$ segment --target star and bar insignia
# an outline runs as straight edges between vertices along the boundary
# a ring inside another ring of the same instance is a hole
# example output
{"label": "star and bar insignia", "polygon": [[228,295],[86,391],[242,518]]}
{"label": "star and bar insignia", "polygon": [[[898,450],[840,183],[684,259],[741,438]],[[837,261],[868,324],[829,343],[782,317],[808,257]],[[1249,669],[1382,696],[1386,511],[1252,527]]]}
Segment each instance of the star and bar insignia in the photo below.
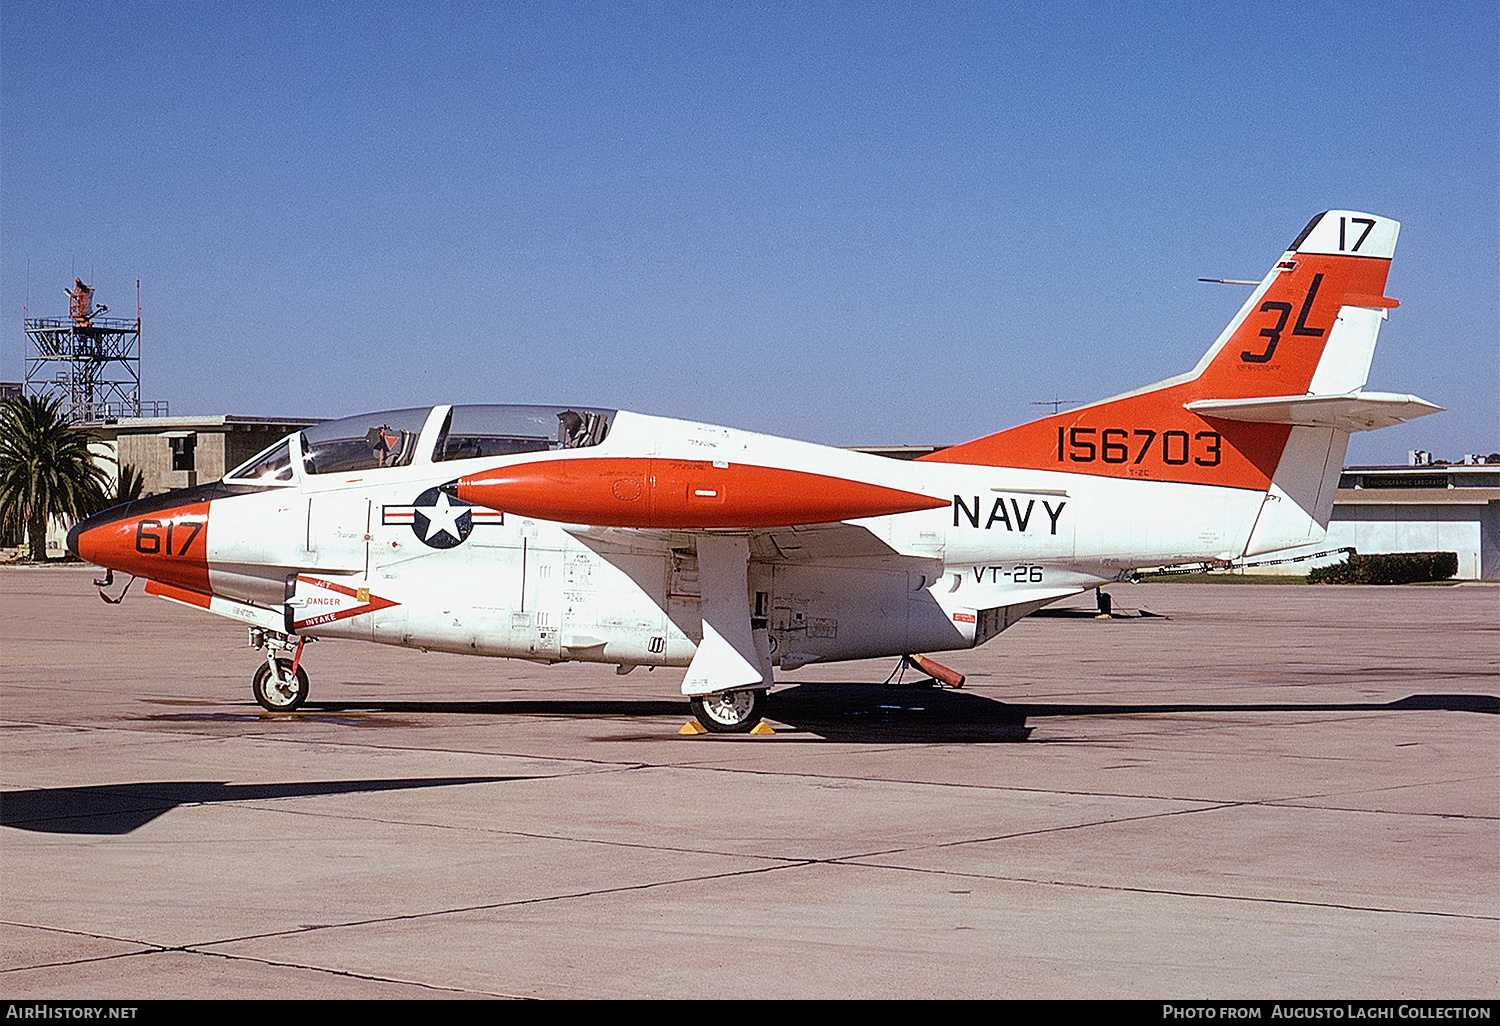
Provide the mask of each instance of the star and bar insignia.
{"label": "star and bar insignia", "polygon": [[503,523],[503,514],[486,508],[472,506],[448,495],[435,486],[425,491],[410,505],[387,505],[382,508],[382,523],[387,525],[396,524],[409,524],[417,538],[428,546],[441,549],[453,548],[466,540],[475,525],[484,524],[494,525]]}

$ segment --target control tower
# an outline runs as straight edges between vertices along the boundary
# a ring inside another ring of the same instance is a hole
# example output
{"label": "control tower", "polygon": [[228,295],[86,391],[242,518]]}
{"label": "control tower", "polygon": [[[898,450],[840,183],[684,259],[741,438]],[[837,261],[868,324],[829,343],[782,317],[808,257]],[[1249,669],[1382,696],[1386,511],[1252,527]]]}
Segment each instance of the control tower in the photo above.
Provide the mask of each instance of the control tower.
{"label": "control tower", "polygon": [[122,417],[165,416],[168,412],[166,402],[141,402],[140,316],[133,320],[103,317],[109,308],[93,306],[93,289],[76,278],[74,287],[66,290],[70,300],[69,318],[26,318],[25,394],[46,398],[61,397],[61,412],[71,423],[96,423]]}

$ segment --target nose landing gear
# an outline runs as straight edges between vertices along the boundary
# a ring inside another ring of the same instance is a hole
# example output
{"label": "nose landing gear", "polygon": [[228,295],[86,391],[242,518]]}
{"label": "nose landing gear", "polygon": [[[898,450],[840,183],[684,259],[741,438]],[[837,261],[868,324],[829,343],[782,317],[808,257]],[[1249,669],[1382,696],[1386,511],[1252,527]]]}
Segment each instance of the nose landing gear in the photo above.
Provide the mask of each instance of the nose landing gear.
{"label": "nose landing gear", "polygon": [[270,712],[291,712],[298,708],[307,697],[310,685],[306,670],[286,659],[273,659],[259,667],[253,678],[252,687],[257,702]]}
{"label": "nose landing gear", "polygon": [[[295,711],[306,699],[310,689],[308,674],[300,665],[301,654],[307,639],[298,637],[294,646],[292,636],[252,627],[248,640],[252,647],[266,650],[266,662],[259,667],[252,679],[252,690],[257,703],[270,712],[285,713]],[[291,659],[279,658],[276,653],[294,649]]]}

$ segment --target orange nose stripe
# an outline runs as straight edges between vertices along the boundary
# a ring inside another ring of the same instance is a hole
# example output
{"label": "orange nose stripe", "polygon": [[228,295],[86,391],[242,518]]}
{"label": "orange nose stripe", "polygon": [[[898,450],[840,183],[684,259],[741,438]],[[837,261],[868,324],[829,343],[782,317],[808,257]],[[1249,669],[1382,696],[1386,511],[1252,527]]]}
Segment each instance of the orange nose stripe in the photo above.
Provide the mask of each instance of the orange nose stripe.
{"label": "orange nose stripe", "polygon": [[203,592],[209,591],[207,546],[209,502],[202,502],[156,511],[143,515],[127,516],[90,527],[78,534],[76,551],[81,558],[95,564],[153,580]]}

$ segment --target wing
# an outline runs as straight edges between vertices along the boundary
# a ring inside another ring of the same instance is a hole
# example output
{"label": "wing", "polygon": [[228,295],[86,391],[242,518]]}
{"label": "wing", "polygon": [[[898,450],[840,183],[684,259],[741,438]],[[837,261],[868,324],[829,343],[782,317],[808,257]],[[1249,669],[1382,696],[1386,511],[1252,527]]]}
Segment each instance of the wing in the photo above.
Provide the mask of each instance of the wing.
{"label": "wing", "polygon": [[[699,695],[746,687],[770,687],[773,678],[770,651],[763,611],[751,607],[750,564],[788,564],[907,571],[926,585],[942,574],[942,561],[936,557],[899,552],[862,524],[837,522],[736,531],[679,530],[570,526],[568,532],[606,561],[629,574],[634,564],[620,557],[654,554],[670,558],[697,558],[702,637],[683,683],[684,694]],[[696,632],[699,624],[679,624],[685,631]]]}

